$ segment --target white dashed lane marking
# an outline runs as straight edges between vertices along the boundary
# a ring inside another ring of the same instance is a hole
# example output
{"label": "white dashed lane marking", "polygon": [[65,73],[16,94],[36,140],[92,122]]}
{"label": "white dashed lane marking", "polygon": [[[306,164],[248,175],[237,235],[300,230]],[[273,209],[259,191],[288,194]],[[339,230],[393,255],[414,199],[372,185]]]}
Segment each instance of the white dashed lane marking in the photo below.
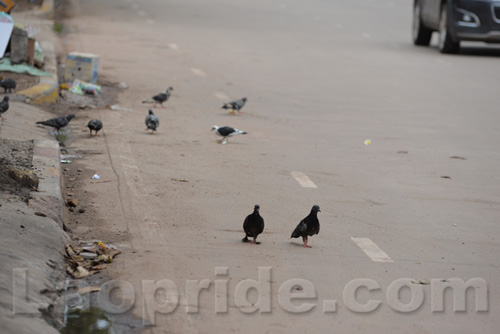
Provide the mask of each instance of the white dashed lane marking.
{"label": "white dashed lane marking", "polygon": [[295,171],[291,172],[291,174],[300,185],[305,188],[317,188],[316,184],[307,177],[304,173],[298,171]]}
{"label": "white dashed lane marking", "polygon": [[372,261],[377,262],[394,262],[389,256],[374,243],[371,239],[367,238],[362,238],[350,237]]}
{"label": "white dashed lane marking", "polygon": [[200,69],[196,68],[191,68],[191,71],[196,75],[201,77],[205,77],[206,75],[206,73]]}
{"label": "white dashed lane marking", "polygon": [[168,43],[169,48],[175,50],[179,50],[179,46],[178,45],[174,43],[170,43],[169,45]]}
{"label": "white dashed lane marking", "polygon": [[214,96],[217,98],[222,101],[228,101],[229,99],[229,97],[225,94],[221,92],[216,92],[215,91]]}

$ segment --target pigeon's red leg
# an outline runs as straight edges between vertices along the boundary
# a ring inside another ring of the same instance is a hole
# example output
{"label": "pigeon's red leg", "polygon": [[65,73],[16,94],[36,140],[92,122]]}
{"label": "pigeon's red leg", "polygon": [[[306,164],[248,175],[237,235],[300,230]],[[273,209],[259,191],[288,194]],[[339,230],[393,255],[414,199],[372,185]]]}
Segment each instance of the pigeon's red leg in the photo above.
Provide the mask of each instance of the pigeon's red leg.
{"label": "pigeon's red leg", "polygon": [[90,136],[92,136],[92,130],[90,128]]}
{"label": "pigeon's red leg", "polygon": [[310,248],[312,247],[307,244],[308,240],[308,237],[306,237],[306,242],[305,240],[304,246],[308,248]]}

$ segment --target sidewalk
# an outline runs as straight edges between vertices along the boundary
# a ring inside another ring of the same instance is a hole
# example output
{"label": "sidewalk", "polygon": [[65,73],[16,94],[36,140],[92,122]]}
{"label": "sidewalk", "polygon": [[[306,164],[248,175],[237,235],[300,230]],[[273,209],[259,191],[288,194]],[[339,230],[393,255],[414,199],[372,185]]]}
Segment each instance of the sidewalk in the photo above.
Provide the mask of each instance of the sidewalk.
{"label": "sidewalk", "polygon": [[61,285],[65,280],[64,246],[69,240],[62,227],[62,216],[61,173],[59,144],[49,133],[48,128],[36,126],[35,122],[55,117],[37,106],[15,101],[26,100],[32,103],[55,102],[58,97],[55,50],[53,46],[57,38],[52,30],[53,22],[32,14],[21,13],[20,15],[12,14],[17,23],[28,24],[38,27],[42,27],[42,31],[36,36],[45,52],[48,66],[45,70],[50,71],[55,75],[42,79],[37,86],[11,95],[10,109],[3,116],[7,119],[0,122],[0,139],[9,139],[15,141],[34,141],[32,169],[39,178],[38,190],[31,192],[29,206],[14,196],[0,191],[0,260],[2,264],[0,268],[0,281],[2,285],[0,292],[0,322],[2,326],[2,333],[59,333],[55,326],[61,326],[64,307],[61,296]]}

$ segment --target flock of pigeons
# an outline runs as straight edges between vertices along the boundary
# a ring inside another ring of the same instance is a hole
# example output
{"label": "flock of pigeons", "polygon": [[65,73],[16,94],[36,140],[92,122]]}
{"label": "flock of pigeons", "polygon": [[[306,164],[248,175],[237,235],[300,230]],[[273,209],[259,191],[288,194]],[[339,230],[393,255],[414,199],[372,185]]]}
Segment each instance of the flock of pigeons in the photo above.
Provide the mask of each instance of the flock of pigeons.
{"label": "flock of pigeons", "polygon": [[[296,238],[303,237],[304,247],[312,248],[308,244],[308,237],[319,233],[320,229],[319,221],[316,213],[321,212],[318,205],[314,205],[311,210],[308,216],[301,220],[292,233],[290,238]],[[256,204],[253,212],[245,218],[243,225],[245,236],[242,240],[244,242],[250,242],[248,238],[253,238],[252,244],[259,244],[261,243],[256,241],[257,237],[264,231],[264,220],[259,214],[260,206]]]}
{"label": "flock of pigeons", "polygon": [[[319,233],[320,225],[316,214],[321,211],[318,205],[314,205],[311,210],[308,216],[301,220],[292,233],[290,238],[303,238],[304,246],[310,248],[308,244],[308,237]],[[242,240],[244,242],[250,242],[249,238],[253,239],[252,244],[261,244],[255,240],[264,231],[264,220],[260,214],[260,205],[255,205],[253,212],[245,218],[243,225],[245,236]],[[75,116],[73,113],[68,115],[60,117],[52,118],[45,121],[40,121],[35,123],[52,127],[58,136],[60,129],[68,125]],[[216,142],[226,144],[228,137],[247,133],[247,132],[227,126],[220,127],[215,125],[211,129],[218,135],[223,138]],[[164,93],[160,93],[142,102],[147,103],[154,102],[154,108],[158,103],[163,109],[163,103],[170,98],[173,87],[169,87]],[[160,124],[158,116],[154,114],[151,108],[145,118],[146,130],[151,130],[151,133],[155,133]],[[244,98],[224,104],[221,108],[228,110],[232,114],[239,114],[248,99]],[[103,127],[103,123],[97,119],[93,119],[88,122],[88,126],[91,137],[93,130],[95,137]],[[2,115],[9,109],[9,97],[7,95],[0,103],[0,115],[3,121],[4,119]],[[7,86],[15,88],[15,84],[9,83],[9,85],[1,85],[4,80],[1,80],[0,85],[7,93]]]}

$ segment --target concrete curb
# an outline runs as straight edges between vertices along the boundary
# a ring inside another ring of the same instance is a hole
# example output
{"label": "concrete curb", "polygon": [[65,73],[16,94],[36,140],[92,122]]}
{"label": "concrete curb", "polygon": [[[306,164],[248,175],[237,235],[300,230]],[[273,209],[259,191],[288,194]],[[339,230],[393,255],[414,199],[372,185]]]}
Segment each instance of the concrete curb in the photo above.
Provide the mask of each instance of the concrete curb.
{"label": "concrete curb", "polygon": [[33,167],[39,178],[39,186],[37,192],[32,192],[29,200],[28,205],[35,210],[43,213],[57,222],[60,227],[63,228],[63,212],[62,183],[62,176],[60,158],[59,143],[54,140],[47,139],[45,140],[35,140],[33,156]]}
{"label": "concrete curb", "polygon": [[45,70],[53,75],[46,77],[40,77],[40,82],[36,85],[25,90],[17,92],[17,94],[24,97],[25,102],[34,104],[49,103],[55,103],[59,96],[59,86],[57,74],[57,64],[55,48],[52,43],[46,41],[40,42],[45,56]]}

